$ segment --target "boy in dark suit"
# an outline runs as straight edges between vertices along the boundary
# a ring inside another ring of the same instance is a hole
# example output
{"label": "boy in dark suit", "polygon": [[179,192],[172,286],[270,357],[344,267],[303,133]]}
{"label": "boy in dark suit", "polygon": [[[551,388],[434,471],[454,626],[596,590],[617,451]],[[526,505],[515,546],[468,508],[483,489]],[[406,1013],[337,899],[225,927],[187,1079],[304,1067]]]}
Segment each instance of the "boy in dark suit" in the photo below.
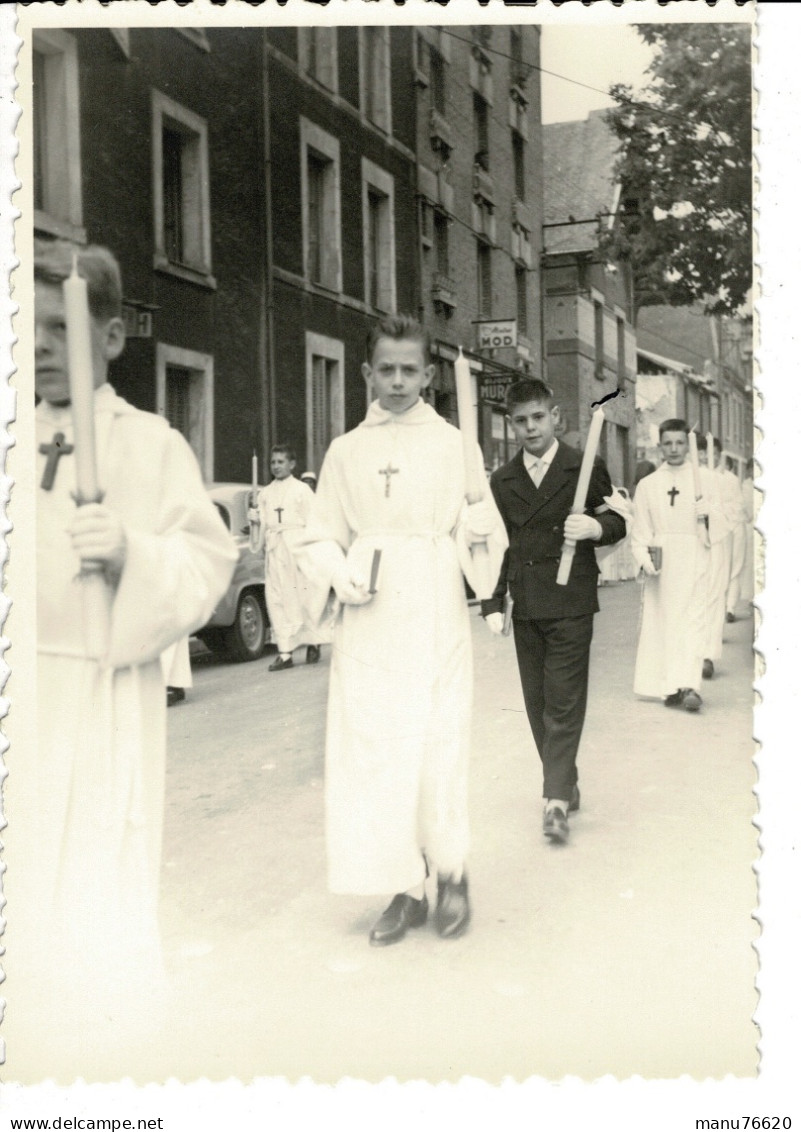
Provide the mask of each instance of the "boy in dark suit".
{"label": "boy in dark suit", "polygon": [[[493,598],[482,603],[482,612],[493,632],[501,631],[501,610],[508,590],[513,603],[514,639],[527,714],[544,770],[544,835],[554,842],[566,842],[568,835],[568,813],[579,809],[576,760],[586,709],[589,660],[594,614],[598,609],[595,546],[615,544],[626,535],[625,520],[609,507],[612,485],[604,463],[597,458],[590,481],[584,515],[570,515],[582,458],[581,453],[559,442],[554,435],[560,416],[551,391],[542,381],[528,379],[513,383],[507,396],[507,418],[521,449],[511,461],[492,474],[491,487],[510,540]],[[561,587],[556,581],[562,545],[565,538],[577,541],[569,582]]]}

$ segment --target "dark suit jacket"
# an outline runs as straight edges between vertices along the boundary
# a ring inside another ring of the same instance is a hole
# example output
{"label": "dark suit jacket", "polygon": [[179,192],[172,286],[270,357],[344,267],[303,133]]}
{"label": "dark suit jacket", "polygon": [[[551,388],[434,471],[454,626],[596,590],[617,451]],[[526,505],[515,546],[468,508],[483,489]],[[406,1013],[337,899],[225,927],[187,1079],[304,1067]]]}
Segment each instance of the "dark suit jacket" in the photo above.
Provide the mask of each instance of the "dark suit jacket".
{"label": "dark suit jacket", "polygon": [[624,519],[610,510],[595,514],[613,488],[604,462],[596,458],[589,486],[585,512],[598,520],[602,527],[601,540],[582,540],[577,543],[570,578],[566,586],[557,586],[556,579],[563,541],[563,526],[571,508],[583,454],[560,442],[555,457],[538,489],[524,466],[522,450],[508,463],[491,475],[491,487],[509,536],[509,545],[492,599],[482,603],[482,614],[501,611],[507,587],[514,602],[513,618],[519,620],[574,617],[598,611],[597,586],[598,569],[594,552],[596,546],[614,544],[626,535]]}

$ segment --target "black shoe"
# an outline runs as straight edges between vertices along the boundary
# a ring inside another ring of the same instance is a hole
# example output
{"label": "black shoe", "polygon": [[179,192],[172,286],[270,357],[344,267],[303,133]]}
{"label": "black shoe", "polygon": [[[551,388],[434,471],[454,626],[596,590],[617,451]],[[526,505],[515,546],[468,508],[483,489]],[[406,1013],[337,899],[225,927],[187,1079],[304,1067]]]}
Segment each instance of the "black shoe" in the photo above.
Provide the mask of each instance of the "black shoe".
{"label": "black shoe", "polygon": [[166,690],[166,699],[167,707],[171,707],[178,703],[182,702],[186,700],[186,694],[184,688],[168,686]]}
{"label": "black shoe", "polygon": [[702,697],[693,689],[685,689],[683,696],[683,706],[686,711],[691,712],[698,712],[702,704]]}
{"label": "black shoe", "polygon": [[580,792],[578,786],[574,785],[568,807],[568,814],[579,811],[580,807]]}
{"label": "black shoe", "polygon": [[306,664],[316,664],[320,658],[320,647],[317,645],[308,645],[306,652]]}
{"label": "black shoe", "polygon": [[683,702],[684,694],[684,690],[681,689],[666,697],[664,701],[665,706],[672,707],[681,707]]}
{"label": "black shoe", "polygon": [[463,873],[460,881],[454,881],[451,876],[438,875],[437,886],[437,902],[435,916],[436,928],[442,938],[453,939],[463,934],[470,922],[471,912],[468,897],[468,883],[466,873]]}
{"label": "black shoe", "polygon": [[425,895],[419,900],[407,894],[397,894],[371,930],[369,938],[370,945],[383,946],[402,940],[408,928],[422,926],[426,921],[428,910],[428,902]]}
{"label": "black shoe", "polygon": [[293,660],[291,656],[288,658],[284,659],[279,655],[268,668],[268,671],[274,672],[275,671],[279,671],[293,667]]}
{"label": "black shoe", "polygon": [[727,623],[734,623],[737,619],[733,612],[727,612],[726,619]]}
{"label": "black shoe", "polygon": [[712,679],[714,676],[714,665],[712,659],[704,659],[702,671],[702,675],[704,679]]}
{"label": "black shoe", "polygon": [[543,833],[547,838],[556,843],[565,843],[569,835],[569,829],[566,812],[559,806],[555,806],[546,810],[543,817]]}

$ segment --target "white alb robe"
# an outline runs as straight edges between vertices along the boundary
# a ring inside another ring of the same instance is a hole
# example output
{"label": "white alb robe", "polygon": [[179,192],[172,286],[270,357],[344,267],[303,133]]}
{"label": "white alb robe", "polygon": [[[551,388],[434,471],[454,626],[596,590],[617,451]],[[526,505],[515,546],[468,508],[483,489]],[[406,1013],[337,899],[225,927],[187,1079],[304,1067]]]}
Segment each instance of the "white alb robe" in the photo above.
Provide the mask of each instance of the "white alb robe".
{"label": "white alb robe", "polygon": [[[376,595],[368,605],[343,607],[334,632],[326,737],[326,822],[330,889],[335,892],[369,895],[409,891],[424,879],[423,848],[437,870],[447,873],[461,868],[468,850],[467,775],[471,728],[472,658],[468,610],[462,572],[471,580],[471,557],[463,526],[466,504],[461,434],[420,400],[404,414],[394,415],[373,402],[362,425],[333,441],[326,456],[308,525],[298,539],[297,554],[303,570],[326,587],[345,556],[369,579],[375,549],[382,551]],[[495,525],[488,543],[492,578],[497,578],[507,538],[486,480],[483,496],[494,513]]]}
{"label": "white alb robe", "polygon": [[[649,559],[648,548],[658,546],[663,551],[660,575],[645,577],[634,683],[635,694],[648,697],[665,697],[682,688],[700,688],[704,655],[710,551],[704,525],[697,520],[692,465],[686,462],[675,468],[665,463],[639,483],[635,493],[631,548],[635,563],[640,566]],[[710,509],[709,533],[713,543],[720,539],[722,532],[712,473],[700,468],[702,494]],[[675,487],[677,494],[673,497],[669,494]]]}
{"label": "white alb robe", "polygon": [[[125,563],[118,580],[109,584],[110,620],[107,648],[101,661],[86,655],[79,564],[67,532],[75,513],[75,454],[61,456],[52,490],[37,491],[38,735],[33,759],[15,767],[15,816],[23,849],[15,927],[30,950],[26,957],[33,979],[54,978],[58,1002],[70,1002],[70,1025],[78,1025],[77,1009],[92,1027],[100,1016],[113,1026],[147,1000],[160,979],[161,959],[157,917],[166,744],[165,686],[161,655],[206,622],[232,575],[238,553],[205,491],[194,455],[182,437],[160,417],[134,409],[105,384],[95,394],[98,480],[107,506],[122,516],[127,542]],[[41,402],[36,411],[37,450],[59,431],[72,443],[71,411]],[[40,484],[46,455],[36,457]]]}
{"label": "white alb robe", "polygon": [[315,596],[311,591],[311,584],[298,568],[291,549],[292,541],[306,524],[314,496],[309,486],[290,475],[283,480],[275,479],[259,492],[258,505],[265,555],[265,595],[272,633],[280,653],[290,653],[301,644],[323,644],[331,638],[321,627],[311,625],[307,609],[315,604]]}
{"label": "white alb robe", "polygon": [[735,555],[735,537],[742,524],[743,518],[742,500],[739,483],[736,477],[725,468],[716,468],[710,477],[720,516],[719,537],[712,542],[710,558],[710,569],[707,590],[706,638],[703,656],[714,661],[721,657],[728,596],[733,573],[741,571],[742,544],[737,544],[737,559]]}

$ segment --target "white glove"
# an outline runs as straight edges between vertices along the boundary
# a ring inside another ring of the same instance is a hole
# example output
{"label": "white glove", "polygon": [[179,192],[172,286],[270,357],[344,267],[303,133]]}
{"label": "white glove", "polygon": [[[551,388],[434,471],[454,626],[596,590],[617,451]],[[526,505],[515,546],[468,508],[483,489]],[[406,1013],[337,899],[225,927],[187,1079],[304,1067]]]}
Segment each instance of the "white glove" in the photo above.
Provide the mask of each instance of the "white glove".
{"label": "white glove", "polygon": [[708,506],[703,497],[696,500],[695,504],[696,520],[705,520],[708,516]]}
{"label": "white glove", "polygon": [[496,525],[496,518],[492,508],[486,500],[481,500],[475,503],[467,505],[464,526],[465,535],[469,543],[484,541],[493,531]]}
{"label": "white glove", "polygon": [[566,539],[577,541],[588,539],[599,540],[603,532],[603,528],[596,518],[582,514],[576,514],[567,516],[564,527],[564,535]]}
{"label": "white glove", "polygon": [[499,612],[487,614],[484,619],[488,627],[493,634],[498,635],[502,635],[504,620],[503,615]]}
{"label": "white glove", "polygon": [[247,511],[247,518],[249,523],[255,523],[260,521],[260,513],[258,508],[254,507],[249,507]]}
{"label": "white glove", "polygon": [[332,578],[332,584],[338,599],[344,604],[356,606],[367,604],[372,600],[373,595],[367,591],[367,581],[362,573],[357,568],[347,561],[343,561]]}
{"label": "white glove", "polygon": [[641,569],[646,576],[657,576],[659,573],[649,555],[645,559],[640,562]]}

